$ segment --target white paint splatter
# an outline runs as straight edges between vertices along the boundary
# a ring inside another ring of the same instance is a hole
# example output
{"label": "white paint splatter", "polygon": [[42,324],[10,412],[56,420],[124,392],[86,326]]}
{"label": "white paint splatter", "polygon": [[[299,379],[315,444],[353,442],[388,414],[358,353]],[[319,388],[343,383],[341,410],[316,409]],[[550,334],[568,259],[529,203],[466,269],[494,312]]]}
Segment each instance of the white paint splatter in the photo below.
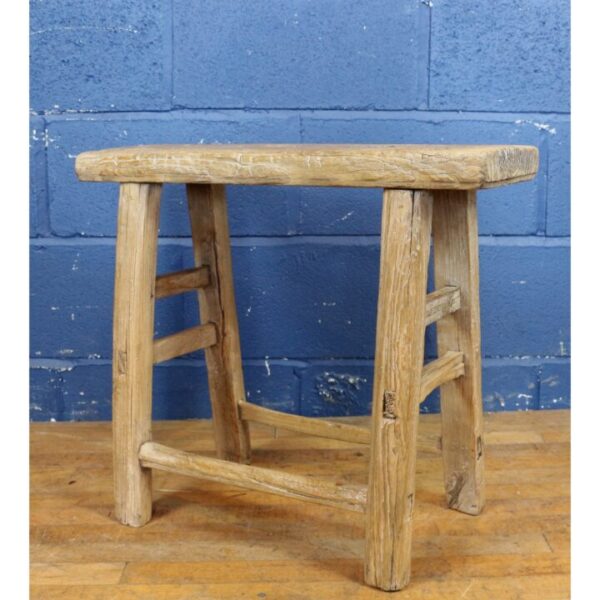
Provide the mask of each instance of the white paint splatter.
{"label": "white paint splatter", "polygon": [[550,125],[546,123],[537,122],[523,119],[519,119],[515,121],[515,124],[521,125],[524,124],[530,124],[537,128],[538,130],[545,131],[552,135],[556,135],[556,129]]}

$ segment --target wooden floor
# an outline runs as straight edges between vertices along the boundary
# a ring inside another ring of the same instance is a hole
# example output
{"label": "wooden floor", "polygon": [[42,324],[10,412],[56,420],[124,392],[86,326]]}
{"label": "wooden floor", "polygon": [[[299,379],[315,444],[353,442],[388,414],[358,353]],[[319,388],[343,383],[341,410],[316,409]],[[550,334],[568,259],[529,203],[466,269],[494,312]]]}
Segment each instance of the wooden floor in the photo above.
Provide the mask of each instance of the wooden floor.
{"label": "wooden floor", "polygon": [[[362,584],[363,522],[359,514],[163,473],[154,472],[154,519],[142,529],[132,529],[116,523],[112,517],[110,425],[106,423],[52,423],[31,425],[31,599],[187,600],[192,599],[359,599],[392,597]],[[413,580],[397,597],[403,599],[549,600],[569,598],[569,412],[496,413],[486,416],[487,506],[482,516],[472,517],[444,508],[439,445],[439,416],[421,416],[413,549]],[[254,429],[254,464],[351,483],[366,483],[368,447],[292,434],[263,427]],[[182,449],[212,454],[211,430],[207,421],[156,422],[155,439]]]}

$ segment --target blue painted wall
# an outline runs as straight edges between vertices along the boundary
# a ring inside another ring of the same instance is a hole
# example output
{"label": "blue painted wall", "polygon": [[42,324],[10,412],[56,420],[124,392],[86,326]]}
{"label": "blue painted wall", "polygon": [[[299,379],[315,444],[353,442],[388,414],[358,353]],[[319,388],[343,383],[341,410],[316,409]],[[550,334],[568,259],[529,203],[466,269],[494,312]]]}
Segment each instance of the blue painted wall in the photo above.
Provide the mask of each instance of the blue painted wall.
{"label": "blue painted wall", "polygon": [[[432,0],[284,0],[111,1],[31,0],[31,419],[36,420],[110,419],[111,314],[117,190],[115,185],[79,183],[73,173],[74,157],[83,150],[144,143],[279,142],[510,143],[537,145],[540,150],[540,173],[534,181],[480,194],[481,290],[484,364],[483,389],[486,410],[518,410],[569,407],[569,6],[564,0]],[[302,188],[234,188],[229,190],[234,267],[248,397],[263,405],[309,415],[365,414],[370,410],[381,204],[379,191]],[[210,413],[202,356],[193,354],[155,368],[155,418],[207,417]],[[159,263],[162,272],[193,264],[182,186],[166,187],[161,217]],[[156,334],[170,333],[197,322],[195,298],[189,295],[159,301],[156,316]],[[434,393],[423,406],[424,411],[437,411],[440,402]],[[435,356],[434,331],[427,331],[427,355]]]}

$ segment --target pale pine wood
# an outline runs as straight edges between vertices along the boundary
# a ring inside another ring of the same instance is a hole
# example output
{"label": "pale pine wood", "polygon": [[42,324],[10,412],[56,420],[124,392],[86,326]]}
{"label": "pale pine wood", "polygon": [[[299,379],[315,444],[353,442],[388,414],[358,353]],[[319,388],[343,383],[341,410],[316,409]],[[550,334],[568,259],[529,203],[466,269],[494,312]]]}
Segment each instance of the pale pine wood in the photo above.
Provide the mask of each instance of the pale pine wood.
{"label": "pale pine wood", "polygon": [[412,527],[415,491],[417,431],[421,386],[421,375],[424,357],[425,303],[431,227],[432,195],[428,192],[415,192],[399,190],[385,190],[383,200],[380,269],[372,413],[372,442],[369,475],[364,574],[366,583],[387,591],[398,590],[406,586],[410,578]]}
{"label": "pale pine wood", "polygon": [[484,482],[484,454],[481,387],[481,357],[479,295],[479,265],[476,196],[475,192],[447,192],[435,192],[433,222],[435,285],[439,288],[450,285],[459,287],[461,294],[461,305],[459,310],[446,316],[436,323],[437,333],[438,355],[442,356],[449,351],[457,351],[463,354],[464,376],[444,384],[441,389],[442,433],[445,488],[449,507],[474,515],[479,514],[485,505]]}
{"label": "pale pine wood", "polygon": [[207,324],[195,326],[174,334],[155,339],[153,344],[154,348],[154,363],[158,363],[202,349],[207,349],[216,344],[217,338],[217,331],[214,323],[205,323]]}
{"label": "pale pine wood", "polygon": [[144,467],[164,470],[182,475],[191,476],[259,491],[281,495],[306,501],[355,511],[364,512],[366,501],[366,487],[337,486],[329,482],[290,474],[283,471],[233,463],[213,458],[201,456],[178,450],[153,442],[147,442],[140,447],[139,455],[141,463]]}
{"label": "pale pine wood", "polygon": [[75,166],[78,177],[85,181],[127,181],[222,184],[340,186],[420,189],[477,189],[532,179],[536,175],[538,164],[538,150],[533,146],[501,145],[313,145],[298,144],[246,145],[159,145],[109,149],[82,153],[77,156]]}
{"label": "pale pine wood", "polygon": [[460,308],[460,291],[457,287],[451,286],[447,286],[439,290],[435,290],[426,296],[426,309],[425,324],[429,325],[437,321],[446,315],[454,312]]}
{"label": "pale pine wood", "polygon": [[421,389],[421,402],[437,387],[464,375],[464,369],[463,356],[461,352],[451,352],[449,351],[439,358],[431,362],[424,366],[422,374]]}
{"label": "pale pine wood", "polygon": [[151,471],[141,467],[138,458],[138,451],[141,444],[151,439],[154,298],[159,212],[161,186],[154,184],[122,184],[120,192],[117,230],[113,334],[113,442],[115,515],[122,523],[133,526],[142,526],[150,519],[152,510],[151,483]]}
{"label": "pale pine wood", "polygon": [[[112,518],[111,424],[107,422],[31,424],[31,454],[31,596],[32,600],[64,599],[89,600],[94,598],[171,600],[199,597],[209,600],[228,598],[291,598],[299,596],[336,600],[384,598],[385,594],[362,583],[363,517],[359,514],[219,484],[154,471],[156,518],[149,527],[138,529],[121,528]],[[441,451],[435,442],[440,430],[440,415],[420,415],[412,580],[409,588],[397,596],[430,600],[516,600],[566,600],[569,596],[569,411],[532,412],[485,414],[488,509],[475,519],[464,514],[447,512],[439,485],[442,470]],[[364,485],[368,448],[353,443],[299,435],[251,425],[256,462],[267,465],[275,459],[286,472]],[[153,422],[153,436],[161,443],[197,450],[214,451],[211,422],[207,420]],[[371,419],[360,417],[335,420],[366,427]]]}
{"label": "pale pine wood", "polygon": [[258,406],[249,402],[245,402],[240,405],[240,413],[242,419],[261,423],[314,436],[360,443],[369,443],[371,435],[368,429],[345,424],[333,421],[322,420],[285,413]]}
{"label": "pale pine wood", "polygon": [[187,185],[187,193],[196,267],[207,266],[210,272],[210,285],[199,290],[200,315],[203,323],[213,323],[217,331],[217,343],[206,349],[205,354],[208,373],[210,395],[217,451],[220,458],[237,462],[249,462],[251,451],[247,424],[239,418],[238,404],[246,400],[243,377],[237,315],[234,294],[230,243],[225,190],[224,186]]}
{"label": "pale pine wood", "polygon": [[155,297],[158,299],[196,290],[208,285],[210,281],[210,275],[208,267],[198,267],[161,275],[156,278]]}

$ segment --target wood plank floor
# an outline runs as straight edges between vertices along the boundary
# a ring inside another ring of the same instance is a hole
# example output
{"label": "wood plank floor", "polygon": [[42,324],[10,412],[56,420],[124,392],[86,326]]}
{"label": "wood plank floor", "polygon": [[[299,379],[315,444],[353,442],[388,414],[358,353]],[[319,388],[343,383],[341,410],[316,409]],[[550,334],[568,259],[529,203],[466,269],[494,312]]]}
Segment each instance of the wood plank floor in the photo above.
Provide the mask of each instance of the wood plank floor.
{"label": "wood plank floor", "polygon": [[[359,514],[158,472],[154,475],[154,518],[147,526],[135,530],[116,523],[112,517],[111,438],[109,423],[50,423],[31,426],[31,599],[187,600],[192,599],[359,599],[392,597],[362,585],[363,517]],[[396,596],[403,599],[560,600],[569,598],[569,415],[568,411],[486,414],[487,506],[482,516],[472,517],[444,508],[439,443],[440,424],[438,415],[423,415],[420,427],[413,551],[413,578],[410,586]],[[367,483],[368,447],[257,427],[253,429],[254,463],[346,483]],[[156,422],[155,440],[183,449],[213,454],[209,421]]]}

